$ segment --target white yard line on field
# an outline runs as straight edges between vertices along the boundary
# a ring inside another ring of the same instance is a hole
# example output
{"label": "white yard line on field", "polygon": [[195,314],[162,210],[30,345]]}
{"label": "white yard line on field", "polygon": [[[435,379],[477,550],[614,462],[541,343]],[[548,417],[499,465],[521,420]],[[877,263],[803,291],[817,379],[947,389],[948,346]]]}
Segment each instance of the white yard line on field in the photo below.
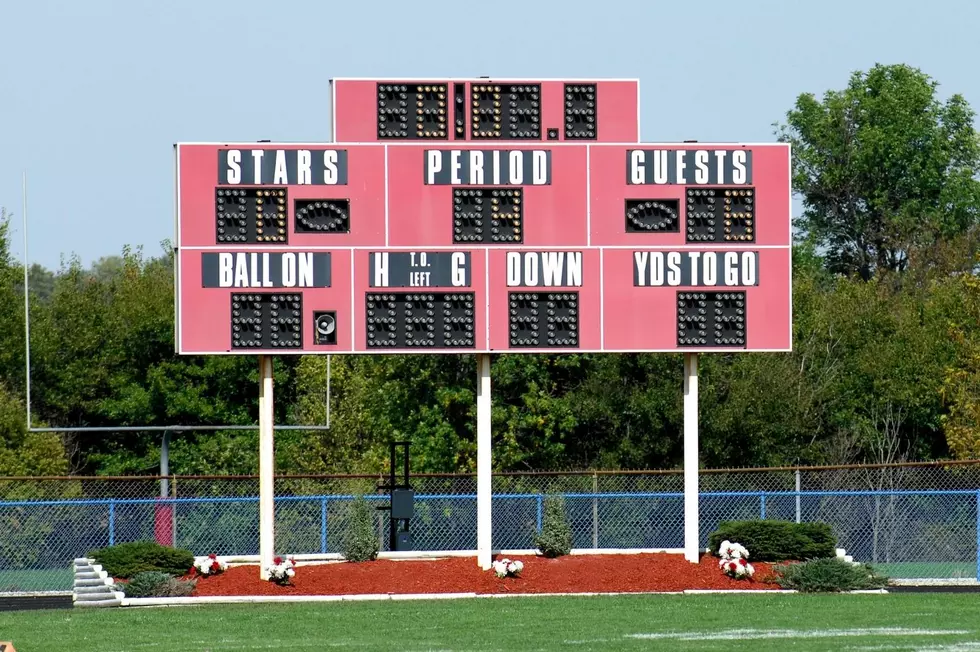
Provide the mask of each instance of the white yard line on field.
{"label": "white yard line on field", "polygon": [[725,630],[717,632],[683,632],[636,634],[628,634],[623,637],[647,640],[666,639],[692,641],[725,640],[777,639],[854,637],[875,636],[925,636],[960,635],[972,633],[968,630],[931,630],[911,628],[884,628],[812,630],[794,630],[790,629],[778,630],[745,629]]}
{"label": "white yard line on field", "polygon": [[846,646],[841,650],[858,651],[907,650],[914,650],[914,652],[974,652],[980,650],[980,641],[968,641],[966,642],[944,644],[933,644],[923,647],[910,644],[888,644],[864,646]]}
{"label": "white yard line on field", "polygon": [[[886,636],[938,636],[963,635],[976,633],[970,630],[940,630],[892,627],[880,628],[809,630],[782,629],[778,630],[746,629],[723,630],[715,632],[672,632],[624,634],[622,638],[640,640],[715,641],[734,640],[800,639]],[[931,646],[927,648],[930,652],[980,650],[980,643],[950,644],[950,646],[965,645],[974,647],[951,647]],[[591,639],[587,640],[565,640],[564,644],[584,644],[610,642],[610,639]],[[885,647],[848,648],[851,649],[890,649]],[[894,649],[908,649],[910,646],[898,646]]]}

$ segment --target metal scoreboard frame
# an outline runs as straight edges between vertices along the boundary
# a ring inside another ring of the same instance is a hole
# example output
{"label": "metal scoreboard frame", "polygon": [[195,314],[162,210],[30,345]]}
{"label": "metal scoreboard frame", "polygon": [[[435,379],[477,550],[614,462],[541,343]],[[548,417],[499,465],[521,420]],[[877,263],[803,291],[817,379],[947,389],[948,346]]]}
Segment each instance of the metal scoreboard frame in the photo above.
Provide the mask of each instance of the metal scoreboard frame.
{"label": "metal scoreboard frame", "polygon": [[490,353],[684,353],[684,548],[676,550],[696,564],[700,556],[698,460],[698,353],[787,352],[792,350],[792,261],[790,145],[782,143],[641,143],[638,79],[479,79],[337,78],[331,81],[330,142],[321,143],[179,143],[175,145],[175,349],[183,355],[257,355],[259,363],[259,516],[261,579],[274,556],[273,354],[476,354],[477,562],[489,570],[492,550]]}

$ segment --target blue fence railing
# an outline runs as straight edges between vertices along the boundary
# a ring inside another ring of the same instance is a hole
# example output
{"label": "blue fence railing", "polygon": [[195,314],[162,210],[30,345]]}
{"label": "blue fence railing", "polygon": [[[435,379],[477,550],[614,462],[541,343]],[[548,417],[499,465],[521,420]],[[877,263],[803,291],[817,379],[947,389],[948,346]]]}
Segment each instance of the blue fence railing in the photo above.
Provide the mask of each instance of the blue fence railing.
{"label": "blue fence railing", "polygon": [[[980,581],[980,490],[899,490],[895,491],[744,491],[702,492],[699,497],[701,545],[706,547],[708,535],[724,520],[765,519],[829,522],[841,546],[857,560],[875,564],[892,577],[972,578]],[[128,541],[159,540],[200,554],[258,554],[258,496],[225,497],[0,501],[0,591],[31,588],[62,582],[72,559],[100,547]],[[563,493],[576,549],[683,548],[683,493],[675,492],[583,493]],[[276,496],[276,550],[291,554],[340,552],[353,495]],[[417,550],[471,550],[476,548],[476,494],[417,494],[411,529]],[[493,547],[500,549],[530,549],[542,522],[545,493],[501,493],[493,496]],[[387,545],[385,512],[377,512],[378,540]],[[386,501],[386,496],[368,495],[368,501]]]}

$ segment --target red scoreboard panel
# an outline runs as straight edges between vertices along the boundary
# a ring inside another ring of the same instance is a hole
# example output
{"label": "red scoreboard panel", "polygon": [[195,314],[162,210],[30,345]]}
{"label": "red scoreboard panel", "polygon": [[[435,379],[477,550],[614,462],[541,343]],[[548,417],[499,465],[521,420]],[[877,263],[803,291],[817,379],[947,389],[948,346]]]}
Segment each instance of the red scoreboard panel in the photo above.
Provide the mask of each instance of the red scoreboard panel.
{"label": "red scoreboard panel", "polygon": [[332,128],[333,140],[340,142],[396,142],[408,140],[445,141],[513,141],[636,142],[639,138],[639,84],[637,80],[535,80],[478,78],[470,79],[366,79],[338,78],[332,80],[333,121]]}
{"label": "red scoreboard panel", "polygon": [[385,242],[385,150],[377,145],[289,144],[274,145],[254,144],[177,144],[178,174],[177,234],[179,246],[241,246],[247,248],[266,245],[285,246],[383,246]]}
{"label": "red scoreboard panel", "polygon": [[468,143],[454,146],[416,145],[391,145],[387,147],[389,213],[388,246],[470,246],[477,245],[584,246],[588,239],[588,147],[584,145],[516,145],[504,147]]}
{"label": "red scoreboard panel", "polygon": [[[464,106],[472,113],[473,86],[494,85],[489,102],[517,103],[504,118],[525,117],[523,101],[537,102],[544,120],[570,84],[596,112],[592,136],[559,130],[558,139],[472,135],[467,121],[462,138],[435,136],[378,138],[377,93],[419,93],[423,117],[444,91],[438,83],[420,82],[421,91],[386,90],[395,82],[339,80],[333,85],[340,132],[360,142],[177,144],[177,350],[181,354],[487,352],[791,351],[790,147],[783,144],[667,144],[602,142],[610,134],[639,133],[634,106],[636,82],[514,82],[512,88],[484,80],[445,81],[451,95],[462,84]],[[618,91],[627,99],[602,109]]]}

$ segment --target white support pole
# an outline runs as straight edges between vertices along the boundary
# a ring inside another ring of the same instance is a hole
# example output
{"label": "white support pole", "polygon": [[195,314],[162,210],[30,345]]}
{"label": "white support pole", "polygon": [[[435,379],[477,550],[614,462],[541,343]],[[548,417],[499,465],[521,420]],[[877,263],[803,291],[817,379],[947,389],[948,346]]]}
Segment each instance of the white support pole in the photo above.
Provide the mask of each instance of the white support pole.
{"label": "white support pole", "polygon": [[478,565],[484,570],[490,569],[492,564],[492,509],[491,504],[492,496],[491,407],[490,354],[477,354],[477,553]]}
{"label": "white support pole", "polygon": [[259,393],[259,525],[260,537],[260,579],[269,580],[267,568],[272,562],[275,555],[274,528],[274,447],[273,374],[273,361],[271,356],[263,355],[259,357],[260,382]]}
{"label": "white support pole", "polygon": [[684,359],[684,391],[683,414],[684,420],[683,435],[684,479],[684,552],[686,560],[696,564],[700,558],[699,531],[699,464],[698,423],[698,357],[696,353],[686,353]]}

